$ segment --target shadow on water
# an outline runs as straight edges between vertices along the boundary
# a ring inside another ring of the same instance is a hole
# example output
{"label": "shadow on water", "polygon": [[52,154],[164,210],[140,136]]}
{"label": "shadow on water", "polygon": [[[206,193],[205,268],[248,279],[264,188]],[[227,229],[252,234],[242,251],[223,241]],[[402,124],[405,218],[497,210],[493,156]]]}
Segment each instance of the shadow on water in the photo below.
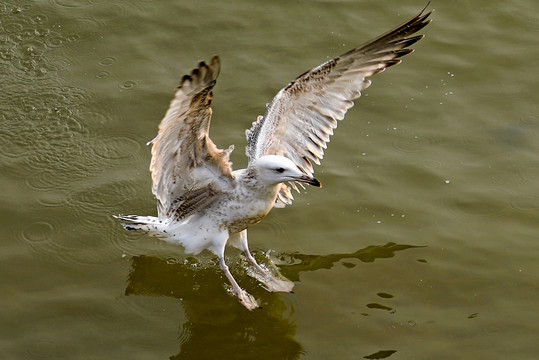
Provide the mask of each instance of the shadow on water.
{"label": "shadow on water", "polygon": [[[222,289],[225,281],[218,267],[203,267],[196,262],[186,261],[182,263],[168,259],[142,255],[133,257],[125,295],[161,296],[172,297],[182,301],[187,319],[182,328],[180,339],[181,352],[169,359],[199,359],[214,358],[217,353],[224,359],[231,358],[237,359],[252,358],[258,354],[264,358],[283,359],[298,359],[303,353],[302,345],[295,339],[296,325],[292,320],[286,318],[288,308],[280,295],[267,292],[257,284],[256,280],[249,278],[240,265],[230,266],[237,278],[262,305],[262,309],[249,312]],[[372,262],[376,259],[394,257],[396,252],[419,247],[390,243],[379,246],[369,246],[352,253],[321,255],[309,255],[294,253],[283,253],[274,255],[283,264],[279,266],[281,273],[293,281],[299,281],[300,273],[331,268],[337,263],[347,259],[358,259],[363,262]]]}

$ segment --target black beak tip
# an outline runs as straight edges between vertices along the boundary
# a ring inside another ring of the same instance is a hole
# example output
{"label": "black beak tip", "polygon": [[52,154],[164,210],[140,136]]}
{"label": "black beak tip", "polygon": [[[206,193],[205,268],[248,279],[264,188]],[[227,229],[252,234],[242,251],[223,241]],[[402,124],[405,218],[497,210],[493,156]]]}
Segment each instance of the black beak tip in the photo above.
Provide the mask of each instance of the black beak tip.
{"label": "black beak tip", "polygon": [[308,183],[311,185],[315,187],[321,188],[322,187],[322,183],[318,180],[316,178],[312,178],[310,182]]}
{"label": "black beak tip", "polygon": [[306,176],[308,175],[303,175],[303,176],[296,178],[293,180],[297,181],[309,184],[309,185],[320,188],[322,187],[322,185],[319,180],[315,179],[317,178]]}

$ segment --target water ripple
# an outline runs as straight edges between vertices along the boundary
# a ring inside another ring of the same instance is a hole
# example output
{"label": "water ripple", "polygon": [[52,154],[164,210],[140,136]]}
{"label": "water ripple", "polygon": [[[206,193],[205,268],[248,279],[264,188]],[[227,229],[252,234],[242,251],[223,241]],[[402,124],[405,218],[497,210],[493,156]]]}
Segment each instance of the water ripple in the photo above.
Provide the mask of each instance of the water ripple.
{"label": "water ripple", "polygon": [[41,80],[54,78],[59,70],[65,69],[62,62],[51,62],[48,56],[45,56],[51,48],[61,46],[65,41],[61,32],[54,26],[49,24],[49,19],[47,15],[43,14],[31,16],[24,14],[17,14],[17,17],[3,16],[1,26],[0,24],[2,36],[0,40],[2,47],[0,50],[0,61],[5,65],[10,67],[15,77],[22,80]]}
{"label": "water ripple", "polygon": [[93,218],[103,213],[103,209],[118,207],[127,201],[125,194],[134,193],[136,188],[134,181],[115,181],[84,189],[75,193],[70,197],[69,202],[72,207],[85,214],[85,217]]}
{"label": "water ripple", "polygon": [[104,71],[100,71],[94,76],[99,79],[104,79],[110,76],[110,72],[108,71],[106,71],[102,70]]}
{"label": "water ripple", "polygon": [[47,340],[39,340],[32,342],[28,347],[26,351],[29,359],[38,359],[36,360],[43,359],[58,358],[62,355],[61,347],[56,342]]}
{"label": "water ripple", "polygon": [[265,220],[257,225],[257,229],[263,232],[275,237],[284,235],[286,232],[286,222],[276,217],[270,217],[263,219]]}
{"label": "water ripple", "polygon": [[[151,298],[143,296],[126,296],[119,299],[116,303],[116,305],[121,307],[121,310],[127,314],[137,314],[136,317],[130,316],[122,320],[130,324],[137,324],[137,327],[143,325],[138,322],[144,322],[147,317],[157,321],[156,319],[161,319],[159,322],[165,326],[172,310],[167,306],[163,309],[163,301],[159,301],[158,298]],[[130,336],[126,336],[125,340],[131,344],[146,348],[153,348],[167,343],[168,339],[162,337],[142,335],[140,336],[132,336],[135,334],[130,334]],[[173,304],[174,309],[177,305]]]}
{"label": "water ripple", "polygon": [[59,235],[61,225],[57,219],[39,219],[28,224],[20,233],[20,237],[33,249],[37,252],[45,254],[46,253],[53,253],[55,254],[63,249],[57,242]]}
{"label": "water ripple", "polygon": [[[0,156],[7,158],[14,159],[12,160],[23,159],[27,153],[25,147],[20,145],[13,142],[14,136],[12,132],[5,128],[0,129],[0,143],[5,145],[2,146],[2,151],[0,152]],[[3,123],[6,124],[5,120]]]}
{"label": "water ripple", "polygon": [[103,127],[111,121],[111,116],[104,112],[93,111],[87,110],[79,112],[77,117],[78,121],[86,127],[93,129],[97,129]]}
{"label": "water ripple", "polygon": [[90,8],[97,8],[101,11],[105,11],[109,12],[109,13],[113,11],[119,15],[125,15],[128,13],[127,8],[133,4],[131,2],[127,2],[127,4],[112,3],[108,1],[102,0],[48,0],[53,5],[64,8],[67,10],[73,9],[74,10],[78,10]]}
{"label": "water ripple", "polygon": [[[97,238],[94,234],[102,228],[101,219],[105,220],[104,216],[88,216],[73,207],[70,215],[66,215],[65,209],[51,209],[50,219],[40,219],[33,222],[20,232],[21,237],[28,245],[31,251],[43,257],[52,257],[56,263],[79,266],[92,266],[110,263],[117,261],[120,255],[120,251],[110,251],[108,236],[101,236]],[[61,219],[55,213],[64,215]],[[107,227],[112,229],[112,225]]]}
{"label": "water ripple", "polygon": [[115,63],[117,60],[115,57],[111,56],[108,56],[101,58],[98,63],[99,65],[104,66],[109,66]]}
{"label": "water ripple", "polygon": [[22,231],[22,235],[23,239],[31,243],[49,241],[52,235],[55,231],[55,226],[47,221],[37,221],[32,223],[28,226]]}
{"label": "water ripple", "polygon": [[130,158],[134,156],[138,152],[140,148],[140,144],[136,141],[130,138],[122,136],[112,137],[100,139],[96,139],[95,153],[100,157],[107,160],[117,160]]}
{"label": "water ripple", "polygon": [[392,147],[399,152],[406,153],[416,153],[426,151],[431,144],[435,143],[435,140],[431,138],[423,136],[414,136],[412,139],[408,138],[401,138],[401,137],[396,140],[392,142]]}
{"label": "water ripple", "polygon": [[426,160],[421,163],[421,166],[428,169],[439,169],[442,167],[442,163],[440,161],[434,160],[430,159],[432,160]]}
{"label": "water ripple", "polygon": [[44,14],[40,14],[36,15],[35,14],[32,18],[31,16],[30,22],[36,25],[41,25],[46,24],[49,20],[48,21],[48,16]]}
{"label": "water ripple", "polygon": [[66,38],[67,42],[84,41],[93,39],[101,33],[106,25],[104,21],[97,17],[75,17],[70,22],[71,26],[66,27],[65,31],[69,33]]}
{"label": "water ripple", "polygon": [[448,207],[462,214],[478,216],[493,216],[502,214],[510,208],[510,202],[506,199],[510,198],[509,194],[503,189],[490,187],[479,187],[477,188],[471,188],[455,194]]}
{"label": "water ripple", "polygon": [[515,209],[520,211],[527,212],[534,212],[539,210],[539,195],[522,195],[516,197],[510,202],[510,206]]}
{"label": "water ripple", "polygon": [[19,22],[4,22],[2,28],[3,28],[3,32],[8,33],[12,33],[17,34],[23,31],[24,25]]}
{"label": "water ripple", "polygon": [[47,37],[47,41],[46,43],[48,47],[53,48],[63,46],[67,39],[62,35],[60,34],[51,34]]}
{"label": "water ripple", "polygon": [[92,244],[80,242],[78,243],[72,244],[73,248],[64,249],[61,251],[57,251],[53,253],[55,260],[66,265],[70,266],[74,265],[78,267],[83,266],[94,266],[114,263],[118,260],[119,254],[113,253],[107,250],[104,250],[107,244],[102,243],[100,248],[96,244]]}
{"label": "water ripple", "polygon": [[67,190],[57,190],[53,191],[40,191],[38,195],[37,195],[35,199],[37,203],[43,207],[47,208],[60,207],[64,207],[67,205],[67,201],[69,197]]}
{"label": "water ripple", "polygon": [[50,2],[54,5],[61,6],[59,7],[76,8],[80,8],[85,7],[91,5],[91,1],[89,0],[50,0]]}
{"label": "water ripple", "polygon": [[56,175],[56,172],[52,169],[44,169],[36,174],[26,177],[25,182],[27,186],[31,189],[39,191],[48,191],[57,189],[62,187],[66,184],[59,179]]}
{"label": "water ripple", "polygon": [[127,80],[120,84],[119,87],[123,90],[131,90],[138,86],[138,83],[135,81],[131,80]]}

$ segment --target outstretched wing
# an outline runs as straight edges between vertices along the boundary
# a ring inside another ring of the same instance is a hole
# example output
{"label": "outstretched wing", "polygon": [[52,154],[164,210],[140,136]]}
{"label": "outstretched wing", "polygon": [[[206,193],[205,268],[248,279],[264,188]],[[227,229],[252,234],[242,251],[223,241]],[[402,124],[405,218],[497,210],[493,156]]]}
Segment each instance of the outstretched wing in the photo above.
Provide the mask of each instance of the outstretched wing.
{"label": "outstretched wing", "polygon": [[[353,100],[361,96],[361,91],[370,86],[371,81],[366,78],[381,72],[387,68],[401,62],[399,58],[412,52],[408,47],[423,38],[423,35],[409,37],[431,22],[427,18],[433,11],[423,14],[424,8],[419,14],[403,24],[367,43],[327,62],[301,75],[279,92],[268,106],[264,116],[260,116],[246,132],[248,143],[246,151],[250,163],[261,156],[273,154],[285,156],[290,159],[307,175],[312,176],[314,171],[311,161],[319,165],[338,120],[342,120],[347,110],[353,106]],[[278,199],[281,203],[290,204],[293,199],[289,187],[282,183]],[[297,189],[295,184],[291,182],[291,186]]]}
{"label": "outstretched wing", "polygon": [[160,124],[157,137],[150,142],[153,143],[150,169],[152,173],[153,186],[152,190],[158,201],[158,213],[160,218],[174,217],[181,218],[186,216],[207,205],[224,187],[228,186],[233,178],[229,157],[232,147],[227,150],[218,149],[209,137],[209,129],[212,110],[210,106],[212,99],[212,89],[215,84],[220,68],[219,58],[215,55],[208,64],[202,61],[190,74],[183,77],[167,112]]}

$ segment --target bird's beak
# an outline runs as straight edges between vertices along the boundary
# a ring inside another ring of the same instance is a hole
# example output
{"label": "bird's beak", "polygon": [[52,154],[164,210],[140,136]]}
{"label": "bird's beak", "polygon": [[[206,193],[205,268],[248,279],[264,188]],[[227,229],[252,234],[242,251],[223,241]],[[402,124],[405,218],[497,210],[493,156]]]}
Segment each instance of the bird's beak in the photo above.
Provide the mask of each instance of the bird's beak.
{"label": "bird's beak", "polygon": [[322,184],[315,178],[304,175],[299,177],[293,180],[300,182],[303,182],[316,187],[321,188],[322,186]]}

